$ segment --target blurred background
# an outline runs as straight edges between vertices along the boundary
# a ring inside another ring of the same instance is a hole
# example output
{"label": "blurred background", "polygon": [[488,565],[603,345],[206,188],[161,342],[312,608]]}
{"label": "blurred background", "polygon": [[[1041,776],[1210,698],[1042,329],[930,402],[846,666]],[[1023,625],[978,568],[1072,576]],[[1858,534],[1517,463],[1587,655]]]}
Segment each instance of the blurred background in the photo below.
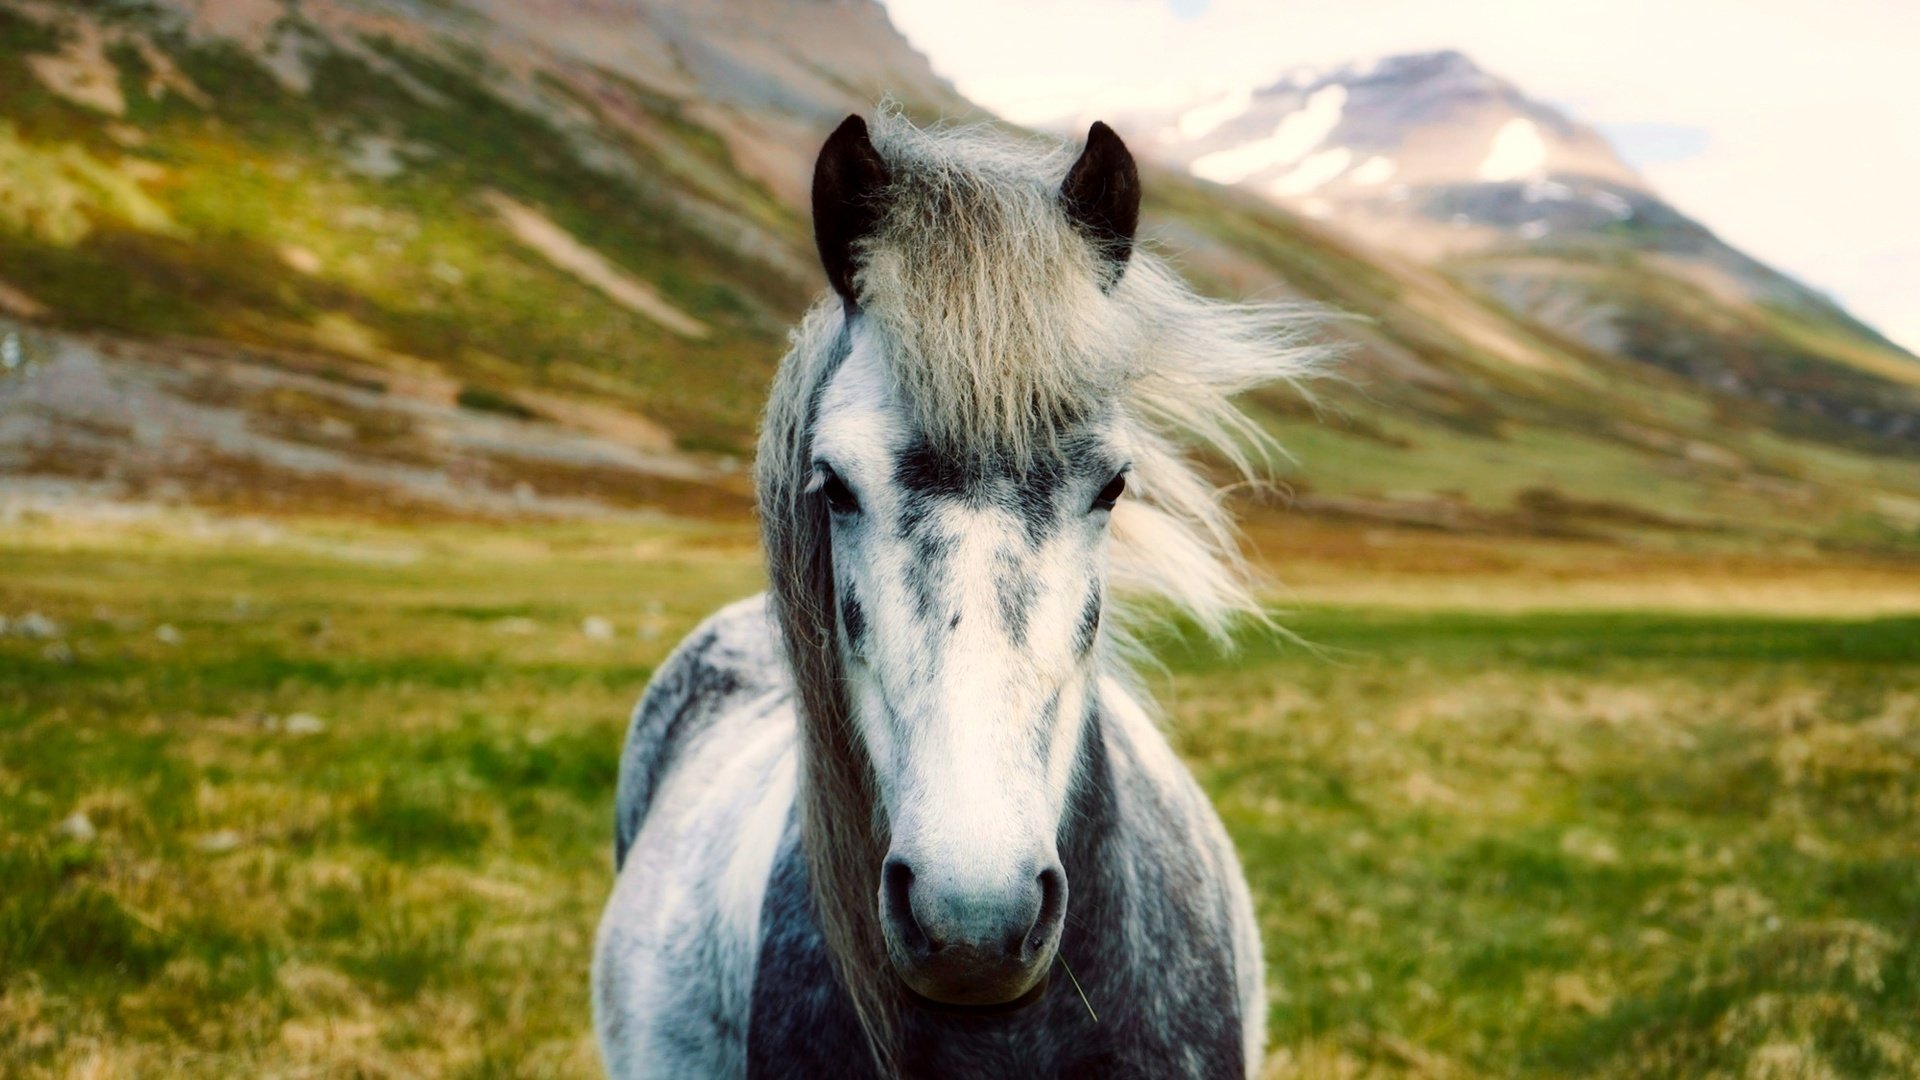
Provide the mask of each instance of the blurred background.
{"label": "blurred background", "polygon": [[887,98],[918,119],[993,119],[1069,139],[1108,120],[1146,165],[1148,241],[1210,294],[1308,300],[1351,315],[1325,331],[1349,348],[1339,380],[1249,403],[1290,452],[1277,489],[1240,506],[1282,622],[1315,648],[1256,637],[1222,658],[1167,626],[1150,684],[1241,848],[1266,927],[1274,1077],[1920,1076],[1920,115],[1906,72],[1920,47],[1920,10],[1897,3],[1455,3],[1210,0],[158,0],[100,3],[0,0],[0,1075],[594,1076],[586,979],[591,931],[610,884],[610,805],[623,718],[658,660],[699,616],[760,586],[749,472],[755,420],[788,328],[820,288],[805,203],[814,150],[837,121]]}

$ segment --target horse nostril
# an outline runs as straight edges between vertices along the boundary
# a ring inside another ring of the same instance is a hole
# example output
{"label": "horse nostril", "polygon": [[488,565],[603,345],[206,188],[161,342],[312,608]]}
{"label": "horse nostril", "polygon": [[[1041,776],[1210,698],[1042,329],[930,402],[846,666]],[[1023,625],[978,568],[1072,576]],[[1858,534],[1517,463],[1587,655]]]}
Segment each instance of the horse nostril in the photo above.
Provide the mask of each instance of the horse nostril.
{"label": "horse nostril", "polygon": [[882,890],[885,907],[885,917],[892,924],[902,943],[913,954],[925,954],[938,951],[939,945],[931,941],[920,926],[911,902],[911,892],[915,875],[906,862],[896,857],[889,857],[884,864]]}
{"label": "horse nostril", "polygon": [[1066,882],[1063,871],[1056,865],[1042,871],[1038,876],[1041,900],[1037,916],[1025,942],[1025,951],[1030,952],[1043,946],[1050,935],[1063,919],[1066,899]]}

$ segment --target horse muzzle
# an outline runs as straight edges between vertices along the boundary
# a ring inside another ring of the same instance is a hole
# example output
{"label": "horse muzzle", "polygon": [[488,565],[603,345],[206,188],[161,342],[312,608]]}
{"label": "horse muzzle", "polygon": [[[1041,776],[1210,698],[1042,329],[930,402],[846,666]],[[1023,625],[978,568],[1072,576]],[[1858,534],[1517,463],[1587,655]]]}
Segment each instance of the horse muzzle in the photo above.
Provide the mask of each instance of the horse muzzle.
{"label": "horse muzzle", "polygon": [[901,979],[913,993],[936,1005],[970,1007],[1019,1005],[1036,998],[1058,949],[1067,900],[1066,877],[1056,861],[1049,860],[1044,867],[1012,875],[1010,880],[984,882],[959,874],[918,873],[909,859],[890,855],[883,869],[880,896],[882,924],[890,957]]}

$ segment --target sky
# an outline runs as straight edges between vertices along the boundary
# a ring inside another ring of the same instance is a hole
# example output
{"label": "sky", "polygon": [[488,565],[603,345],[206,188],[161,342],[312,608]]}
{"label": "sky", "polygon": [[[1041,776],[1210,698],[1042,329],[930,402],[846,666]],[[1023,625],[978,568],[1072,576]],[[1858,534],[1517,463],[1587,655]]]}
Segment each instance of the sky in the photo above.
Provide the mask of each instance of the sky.
{"label": "sky", "polygon": [[1920,349],[1920,0],[1211,0],[884,0],[897,27],[967,96],[1013,120],[1034,124],[1109,108],[1190,102],[1230,89],[1263,84],[1299,65],[1324,66],[1395,53],[1457,47],[1488,70],[1602,130],[1665,198],[1741,249],[1827,293],[1912,352]]}

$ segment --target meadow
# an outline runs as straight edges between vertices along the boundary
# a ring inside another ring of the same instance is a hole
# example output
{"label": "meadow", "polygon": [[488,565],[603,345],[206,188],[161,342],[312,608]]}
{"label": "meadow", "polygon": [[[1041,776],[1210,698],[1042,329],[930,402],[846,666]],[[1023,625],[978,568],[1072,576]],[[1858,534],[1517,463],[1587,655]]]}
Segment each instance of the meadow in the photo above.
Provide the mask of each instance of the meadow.
{"label": "meadow", "polygon": [[[1305,642],[1256,637],[1222,657],[1173,626],[1152,630],[1166,668],[1148,674],[1176,743],[1215,798],[1242,851],[1262,915],[1270,964],[1272,1077],[1876,1077],[1920,1074],[1920,616],[1920,569],[1886,564],[1343,531],[1312,524],[1257,540],[1291,584],[1282,621]],[[758,586],[757,555],[743,527],[640,519],[614,524],[397,526],[156,514],[77,519],[17,515],[0,530],[0,1076],[595,1076],[585,977],[593,928],[610,883],[610,805],[624,717],[655,664],[699,615]]]}

